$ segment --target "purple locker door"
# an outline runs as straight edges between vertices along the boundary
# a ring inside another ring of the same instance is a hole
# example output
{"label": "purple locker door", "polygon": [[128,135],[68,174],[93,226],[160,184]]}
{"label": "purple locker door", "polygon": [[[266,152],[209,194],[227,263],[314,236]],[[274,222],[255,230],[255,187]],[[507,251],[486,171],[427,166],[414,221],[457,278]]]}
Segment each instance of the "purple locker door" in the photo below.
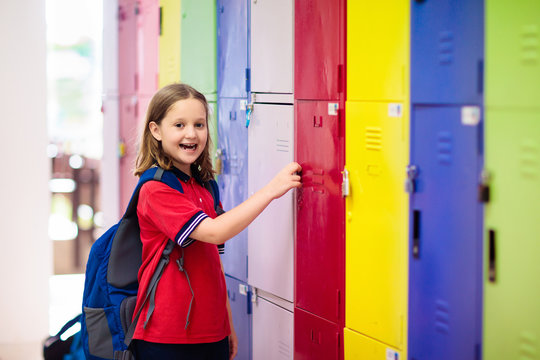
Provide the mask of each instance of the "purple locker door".
{"label": "purple locker door", "polygon": [[137,52],[136,56],[137,66],[136,70],[137,88],[137,93],[145,96],[151,96],[158,89],[159,55],[159,0],[138,0],[138,9],[136,9],[137,19]]}
{"label": "purple locker door", "polygon": [[345,33],[345,0],[312,0],[308,1],[295,1],[295,99],[308,99],[323,100],[330,99],[337,100],[344,89]]}
{"label": "purple locker door", "polygon": [[136,90],[136,44],[137,46],[136,37],[137,33],[136,24],[135,0],[119,0],[118,17],[118,60],[119,64],[118,69],[118,89],[121,96],[133,95]]}
{"label": "purple locker door", "polygon": [[294,337],[295,341],[294,350],[294,360],[338,360],[343,359],[343,326],[339,325],[297,308],[295,308],[294,315]]}
{"label": "purple locker door", "polygon": [[302,167],[303,187],[298,191],[297,204],[297,221],[295,261],[295,306],[301,308],[337,324],[343,324],[345,276],[344,264],[345,230],[344,218],[345,206],[341,191],[342,176],[341,172],[344,167],[344,141],[342,129],[343,125],[339,115],[343,113],[338,102],[319,101],[296,101],[296,158]]}

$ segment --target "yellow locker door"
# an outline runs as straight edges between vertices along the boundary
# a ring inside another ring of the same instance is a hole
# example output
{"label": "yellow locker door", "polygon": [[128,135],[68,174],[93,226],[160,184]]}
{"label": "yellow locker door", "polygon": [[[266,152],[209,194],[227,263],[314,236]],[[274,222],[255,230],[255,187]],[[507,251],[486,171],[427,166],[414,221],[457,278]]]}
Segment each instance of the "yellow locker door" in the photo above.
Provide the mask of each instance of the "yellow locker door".
{"label": "yellow locker door", "polygon": [[160,0],[160,27],[159,50],[159,88],[171,83],[180,82],[180,61],[181,49],[180,45],[181,17],[181,0]]}
{"label": "yellow locker door", "polygon": [[[346,203],[346,327],[386,345],[404,351],[406,344],[407,319],[408,229],[408,195],[404,189],[409,149],[409,119],[408,103],[363,102],[346,102],[346,168],[349,173],[350,191]],[[355,346],[375,347],[382,346],[376,342],[370,341]],[[376,350],[365,348],[366,354]]]}
{"label": "yellow locker door", "polygon": [[352,360],[385,360],[389,359],[396,360],[404,360],[406,359],[403,354],[396,349],[374,340],[349,329],[345,328],[344,331],[344,337],[345,359]]}
{"label": "yellow locker door", "polygon": [[401,0],[379,1],[360,1],[354,0],[347,3],[347,100],[386,101],[404,101],[408,92],[409,46],[409,12],[409,1]]}

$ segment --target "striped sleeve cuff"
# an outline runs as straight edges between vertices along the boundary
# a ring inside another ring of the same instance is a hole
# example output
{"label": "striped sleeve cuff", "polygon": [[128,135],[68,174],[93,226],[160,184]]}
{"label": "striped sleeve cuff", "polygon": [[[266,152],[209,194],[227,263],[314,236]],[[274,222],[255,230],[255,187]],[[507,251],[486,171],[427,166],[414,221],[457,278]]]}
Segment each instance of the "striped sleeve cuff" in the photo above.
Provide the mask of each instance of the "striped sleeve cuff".
{"label": "striped sleeve cuff", "polygon": [[178,233],[175,239],[176,243],[182,247],[186,247],[196,240],[189,238],[189,236],[200,223],[203,220],[209,216],[200,210],[199,212],[192,216],[190,220],[186,223]]}
{"label": "striped sleeve cuff", "polygon": [[224,254],[225,252],[225,244],[219,244],[220,245],[217,245],[219,255],[220,254]]}

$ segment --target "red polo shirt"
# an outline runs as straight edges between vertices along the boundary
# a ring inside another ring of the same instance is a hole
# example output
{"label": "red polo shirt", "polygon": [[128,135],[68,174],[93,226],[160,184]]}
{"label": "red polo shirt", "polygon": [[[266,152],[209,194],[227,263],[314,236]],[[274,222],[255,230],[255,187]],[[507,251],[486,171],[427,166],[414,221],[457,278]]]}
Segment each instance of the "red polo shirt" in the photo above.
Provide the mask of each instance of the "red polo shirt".
{"label": "red polo shirt", "polygon": [[[193,240],[189,236],[199,223],[207,217],[216,217],[212,195],[194,178],[189,176],[177,169],[173,169],[184,190],[183,194],[158,181],[149,181],[141,187],[137,210],[143,247],[142,252],[142,265],[139,271],[139,292],[137,302],[137,310],[143,301],[147,286],[158,262],[159,256],[170,238],[181,246],[176,246],[170,256],[170,260],[158,284],[155,297],[155,308],[147,325],[143,328],[148,308],[148,301],[141,313],[133,338],[160,343],[203,343],[220,341],[231,333],[226,306],[227,295],[225,279],[216,245]],[[184,272],[179,271],[177,261],[184,250],[184,265],[194,293],[194,299],[189,318],[189,326],[185,329],[187,315],[192,295]]]}

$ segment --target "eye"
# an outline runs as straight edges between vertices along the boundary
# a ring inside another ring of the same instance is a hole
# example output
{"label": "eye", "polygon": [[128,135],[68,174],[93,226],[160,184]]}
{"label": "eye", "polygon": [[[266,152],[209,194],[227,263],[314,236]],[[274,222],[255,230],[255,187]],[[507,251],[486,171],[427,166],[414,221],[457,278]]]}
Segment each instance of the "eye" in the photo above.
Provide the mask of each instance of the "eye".
{"label": "eye", "polygon": [[205,126],[205,124],[203,123],[199,123],[195,124],[195,127],[200,128],[204,128]]}
{"label": "eye", "polygon": [[184,127],[184,124],[182,123],[177,123],[176,122],[175,127],[180,128]]}

